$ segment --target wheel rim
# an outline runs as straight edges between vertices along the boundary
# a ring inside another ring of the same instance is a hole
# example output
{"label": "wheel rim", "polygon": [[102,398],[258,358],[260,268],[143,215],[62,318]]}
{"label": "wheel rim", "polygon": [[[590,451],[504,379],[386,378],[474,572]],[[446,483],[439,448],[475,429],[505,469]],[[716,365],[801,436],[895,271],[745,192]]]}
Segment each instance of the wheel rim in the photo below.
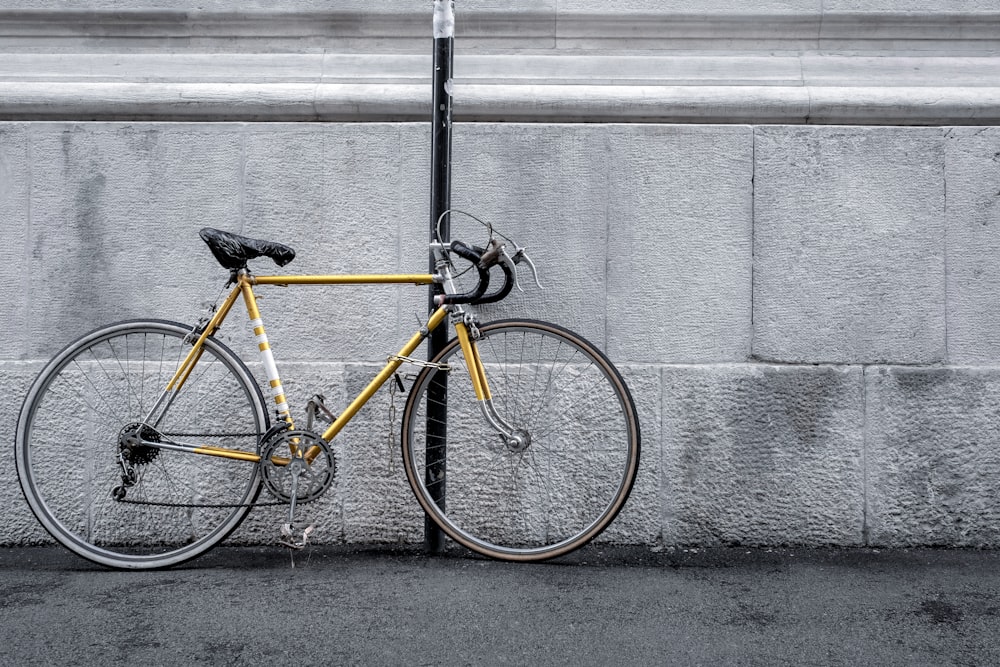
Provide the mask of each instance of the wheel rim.
{"label": "wheel rim", "polygon": [[506,441],[489,428],[477,410],[462,356],[454,342],[443,350],[441,360],[453,367],[448,381],[447,420],[448,435],[445,510],[433,503],[435,482],[426,481],[425,460],[426,438],[424,396],[432,379],[439,371],[430,368],[421,375],[407,404],[403,444],[408,476],[420,503],[455,541],[483,554],[514,560],[537,560],[561,555],[589,541],[609,524],[624,504],[633,483],[638,459],[638,429],[630,396],[613,366],[585,340],[557,327],[529,321],[483,326],[479,347],[498,414],[525,437]]}
{"label": "wheel rim", "polygon": [[[260,487],[254,464],[145,448],[126,449],[122,444],[148,410],[190,346],[185,327],[163,323],[125,323],[95,333],[61,353],[36,381],[23,408],[18,431],[18,468],[25,495],[42,524],[65,546],[93,561],[120,567],[164,567],[202,553],[230,533],[246,514]],[[164,420],[156,427],[163,437],[256,451],[257,435],[265,426],[259,391],[247,386],[248,372],[222,345],[208,340],[202,358]],[[125,489],[125,501],[116,499],[115,489],[123,486],[121,456],[135,472],[135,484]]]}

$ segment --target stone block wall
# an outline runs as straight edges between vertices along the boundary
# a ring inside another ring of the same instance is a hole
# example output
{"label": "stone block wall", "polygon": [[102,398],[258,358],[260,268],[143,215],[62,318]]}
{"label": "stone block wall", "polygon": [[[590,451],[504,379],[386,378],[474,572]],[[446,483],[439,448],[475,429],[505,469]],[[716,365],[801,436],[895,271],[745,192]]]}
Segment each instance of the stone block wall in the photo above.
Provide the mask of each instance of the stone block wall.
{"label": "stone block wall", "polygon": [[[470,47],[459,47],[455,134],[452,205],[489,221],[528,247],[545,283],[483,310],[488,318],[525,314],[562,323],[604,347],[626,376],[639,407],[644,439],[640,479],[624,513],[601,539],[640,544],[783,544],[1000,546],[1000,261],[1000,152],[996,36],[973,28],[1000,21],[1000,10],[985,2],[951,3],[947,14],[928,3],[748,3],[744,11],[638,1],[630,3],[466,3]],[[171,3],[132,14],[96,1],[84,18],[106,28],[71,31],[61,3],[6,3],[0,12],[8,58],[0,62],[0,279],[8,329],[0,354],[0,386],[13,405],[0,425],[7,452],[0,460],[0,544],[27,544],[47,540],[19,496],[11,445],[19,400],[42,363],[68,341],[103,322],[150,315],[191,322],[215,299],[226,277],[196,234],[209,225],[295,246],[295,273],[422,271],[426,265],[429,158],[429,65],[418,3],[378,14],[346,2],[336,16],[303,0],[237,9],[220,0],[181,16]],[[291,402],[299,407],[319,389],[340,406],[412,331],[425,306],[425,291],[415,287],[330,288],[265,291],[261,307]],[[337,490],[312,506],[321,542],[419,542],[424,524],[390,443],[389,396],[383,392],[336,440],[341,475]],[[239,542],[270,542],[280,515],[264,508],[233,537]],[[237,310],[222,338],[253,359],[252,341]],[[479,226],[456,215],[452,235],[476,239]],[[373,86],[382,97],[343,98],[353,86]],[[886,85],[900,71],[918,71],[908,86]],[[637,25],[647,32],[626,49]],[[342,106],[324,113],[324,98]]]}

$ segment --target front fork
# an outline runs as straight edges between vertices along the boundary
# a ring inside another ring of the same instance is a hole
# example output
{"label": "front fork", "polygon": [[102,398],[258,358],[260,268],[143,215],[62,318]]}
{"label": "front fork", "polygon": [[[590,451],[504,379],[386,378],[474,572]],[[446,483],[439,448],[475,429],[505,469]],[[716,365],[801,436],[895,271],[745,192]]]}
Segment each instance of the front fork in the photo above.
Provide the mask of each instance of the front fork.
{"label": "front fork", "polygon": [[454,325],[465,358],[481,412],[485,420],[502,438],[507,448],[513,452],[521,452],[527,449],[530,444],[530,434],[526,431],[513,426],[499,414],[493,402],[487,380],[484,366],[480,357],[476,342],[481,335],[473,317],[458,307],[454,314],[457,319]]}

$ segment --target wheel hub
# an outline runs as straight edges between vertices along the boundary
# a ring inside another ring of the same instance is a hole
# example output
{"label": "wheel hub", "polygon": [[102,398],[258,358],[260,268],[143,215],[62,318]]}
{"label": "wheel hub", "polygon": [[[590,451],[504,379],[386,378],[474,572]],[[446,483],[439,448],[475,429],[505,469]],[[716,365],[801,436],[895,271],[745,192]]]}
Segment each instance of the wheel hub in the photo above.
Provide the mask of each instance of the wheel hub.
{"label": "wheel hub", "polygon": [[531,444],[531,437],[530,433],[522,429],[516,429],[512,435],[508,438],[506,438],[506,445],[509,451],[513,453],[521,453],[527,450]]}

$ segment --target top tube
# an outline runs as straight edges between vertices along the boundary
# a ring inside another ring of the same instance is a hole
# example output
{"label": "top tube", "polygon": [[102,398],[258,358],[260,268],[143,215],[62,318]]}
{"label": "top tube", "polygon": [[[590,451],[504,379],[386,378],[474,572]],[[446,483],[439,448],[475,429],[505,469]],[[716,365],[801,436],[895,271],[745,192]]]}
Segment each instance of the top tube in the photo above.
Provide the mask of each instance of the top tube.
{"label": "top tube", "polygon": [[246,276],[251,285],[345,285],[368,284],[407,284],[424,285],[443,282],[443,277],[439,275],[427,274],[361,274],[355,275],[346,274],[342,275],[280,275],[260,276],[252,275]]}

